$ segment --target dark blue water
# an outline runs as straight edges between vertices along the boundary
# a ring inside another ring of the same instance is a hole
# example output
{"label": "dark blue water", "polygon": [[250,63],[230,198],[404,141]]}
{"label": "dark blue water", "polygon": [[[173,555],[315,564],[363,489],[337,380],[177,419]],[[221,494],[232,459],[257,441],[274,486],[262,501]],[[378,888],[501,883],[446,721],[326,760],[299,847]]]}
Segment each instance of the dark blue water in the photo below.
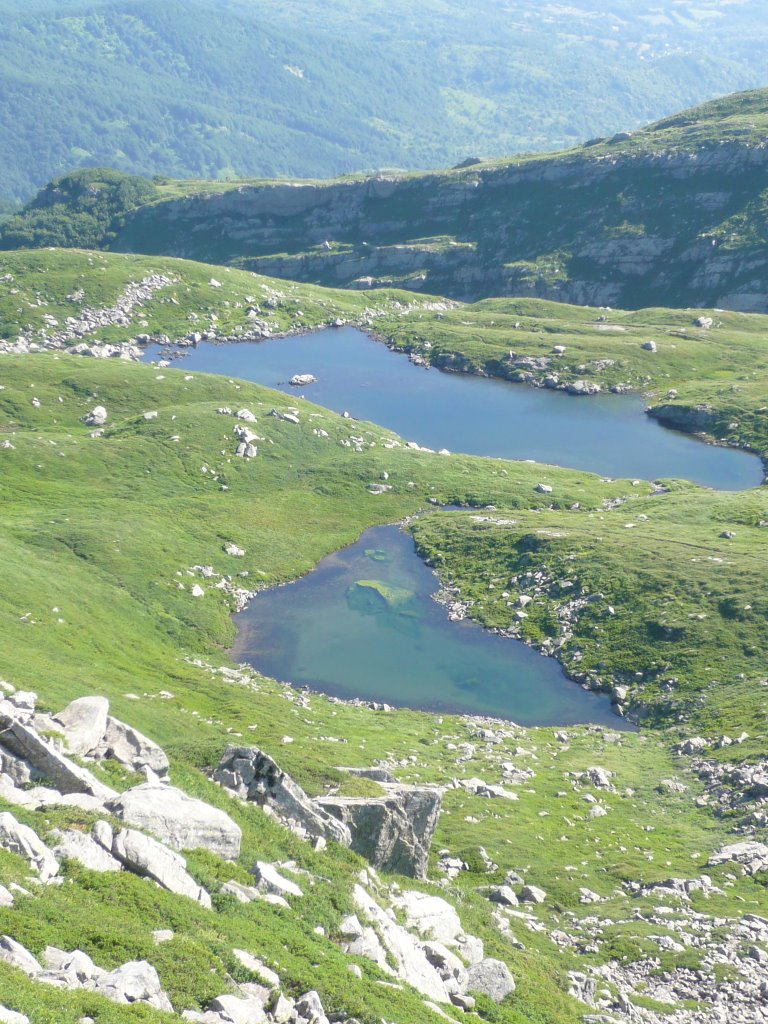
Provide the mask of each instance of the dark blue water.
{"label": "dark blue water", "polygon": [[342,698],[360,698],[427,710],[503,717],[525,725],[563,725],[596,721],[619,729],[628,727],[611,712],[608,698],[585,691],[567,679],[556,660],[545,658],[521,642],[491,634],[470,621],[451,622],[445,609],[430,597],[438,588],[437,578],[416,554],[412,538],[393,525],[367,530],[356,544],[324,559],[311,573],[294,583],[261,592],[235,620],[239,629],[233,654],[267,676],[317,689]]}
{"label": "dark blue water", "polygon": [[[306,398],[316,403],[390,428],[406,439],[431,448],[510,459],[530,460],[591,471],[605,476],[643,479],[682,478],[717,489],[736,490],[759,486],[764,474],[758,457],[730,448],[707,445],[692,437],[664,428],[644,414],[644,401],[636,396],[599,396],[576,398],[565,394],[502,381],[420,368],[352,327],[254,343],[215,345],[203,342],[176,365],[188,369],[241,378]],[[298,390],[286,383],[296,373],[312,373],[318,382]],[[159,358],[160,350],[153,346],[144,358]]]}

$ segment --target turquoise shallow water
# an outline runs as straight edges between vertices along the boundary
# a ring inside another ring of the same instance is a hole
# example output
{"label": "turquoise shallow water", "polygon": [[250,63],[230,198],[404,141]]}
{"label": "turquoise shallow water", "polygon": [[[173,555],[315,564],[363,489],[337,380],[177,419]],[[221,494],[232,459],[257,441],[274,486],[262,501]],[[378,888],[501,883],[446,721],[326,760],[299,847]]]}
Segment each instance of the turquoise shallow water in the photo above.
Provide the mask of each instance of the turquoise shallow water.
{"label": "turquoise shallow water", "polygon": [[[405,438],[431,448],[511,459],[525,459],[592,471],[606,476],[651,479],[678,477],[717,489],[736,490],[760,485],[764,473],[758,457],[730,448],[706,445],[692,437],[664,428],[644,414],[644,401],[636,396],[599,396],[581,398],[507,382],[422,368],[351,327],[253,343],[217,345],[202,343],[177,364],[183,368],[243,378],[299,396],[335,410],[391,428]],[[318,382],[299,390],[286,383],[296,373],[313,373]],[[160,350],[152,348],[145,358],[157,358]]]}
{"label": "turquoise shallow water", "polygon": [[347,699],[356,697],[427,710],[488,715],[510,719],[524,725],[563,725],[586,722],[608,723],[616,729],[627,726],[611,712],[607,697],[584,691],[565,676],[556,660],[545,658],[521,642],[491,634],[470,621],[450,622],[446,609],[430,598],[438,588],[437,578],[416,554],[412,538],[394,525],[367,530],[357,543],[324,559],[315,570],[295,583],[261,592],[235,620],[239,630],[232,654],[268,676]]}

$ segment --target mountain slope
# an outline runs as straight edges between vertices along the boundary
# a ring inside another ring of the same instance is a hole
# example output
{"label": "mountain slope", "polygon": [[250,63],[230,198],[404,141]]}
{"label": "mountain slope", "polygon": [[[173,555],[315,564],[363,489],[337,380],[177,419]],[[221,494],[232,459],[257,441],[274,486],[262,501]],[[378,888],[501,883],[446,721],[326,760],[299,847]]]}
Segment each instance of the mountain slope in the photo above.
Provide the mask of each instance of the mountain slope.
{"label": "mountain slope", "polygon": [[[768,89],[727,97],[660,121],[637,133],[620,135],[560,154],[483,163],[452,171],[311,182],[242,182],[223,186],[208,182],[174,182],[156,186],[148,202],[126,211],[99,243],[123,251],[158,253],[232,264],[291,279],[360,288],[394,285],[462,299],[525,294],[581,304],[621,306],[702,306],[768,311],[768,147]],[[4,229],[2,246],[72,244],[66,224],[84,213],[77,175],[54,183]]]}
{"label": "mountain slope", "polygon": [[132,173],[214,177],[296,175],[326,176],[384,166],[414,167],[453,163],[472,153],[493,154],[572,145],[578,139],[636,124],[719,93],[762,85],[767,30],[760,0],[724,5],[714,0],[581,0],[568,6],[531,0],[474,0],[425,0],[415,8],[405,0],[361,4],[348,0],[275,3],[270,0],[56,0],[2,0],[0,14],[0,197],[24,200],[48,179],[77,166],[111,165]]}

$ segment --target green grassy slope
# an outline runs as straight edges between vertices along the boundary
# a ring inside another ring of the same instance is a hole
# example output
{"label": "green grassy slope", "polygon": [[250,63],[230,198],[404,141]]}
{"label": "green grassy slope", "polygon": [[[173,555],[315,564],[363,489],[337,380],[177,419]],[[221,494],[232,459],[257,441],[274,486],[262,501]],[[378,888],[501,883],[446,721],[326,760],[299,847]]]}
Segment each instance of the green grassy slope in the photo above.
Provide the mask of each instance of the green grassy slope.
{"label": "green grassy slope", "polygon": [[562,147],[595,134],[614,131],[723,92],[763,84],[765,29],[759,0],[748,0],[725,8],[714,0],[659,4],[624,0],[567,7],[521,0],[502,5],[486,0],[467,6],[454,0],[427,0],[416,8],[403,1],[362,5],[347,0],[271,3],[267,0],[193,0],[187,3],[139,0],[5,0],[0,6],[3,61],[0,71],[0,196],[23,200],[48,179],[74,167],[107,164],[133,173],[212,177],[338,174],[383,166],[415,167],[454,162],[472,153],[493,154],[537,148]]}
{"label": "green grassy slope", "polygon": [[121,322],[98,323],[82,336],[85,341],[111,343],[126,342],[140,334],[181,340],[194,333],[212,332],[218,337],[236,337],[253,332],[255,326],[274,334],[329,325],[339,319],[351,322],[367,322],[386,313],[405,312],[410,306],[434,303],[403,291],[389,290],[370,296],[354,292],[281,281],[242,271],[175,259],[107,254],[95,251],[35,250],[0,253],[0,338],[14,342],[19,336],[43,343],[66,327],[68,318],[80,319],[90,310],[111,309],[132,285],[157,277],[165,280]]}
{"label": "green grassy slope", "polygon": [[[646,558],[646,547],[672,534],[705,548],[725,509],[693,487],[648,500],[649,488],[553,469],[555,511],[539,511],[536,466],[381,447],[389,432],[303,404],[299,426],[266,415],[286,397],[245,383],[145,366],[50,355],[2,358],[0,432],[14,447],[0,450],[3,582],[0,591],[0,672],[15,685],[34,688],[50,708],[87,692],[108,694],[115,713],[163,744],[172,758],[172,780],[233,813],[245,832],[239,868],[199,854],[189,855],[190,869],[209,888],[244,872],[256,857],[292,858],[319,877],[310,899],[294,912],[218,899],[214,914],[126,875],[117,881],[70,868],[71,885],[43,888],[0,913],[0,926],[38,953],[48,943],[85,949],[104,967],[145,956],[156,965],[177,1009],[199,1006],[225,986],[234,947],[247,948],[278,968],[290,991],[318,987],[328,1010],[344,1009],[370,1024],[383,1016],[410,1024],[430,1019],[413,993],[381,988],[369,963],[360,982],[348,976],[345,959],[314,927],[335,937],[360,861],[335,849],[317,855],[255,809],[237,808],[200,774],[236,735],[254,738],[314,794],[342,781],[337,764],[366,765],[383,758],[404,781],[449,781],[457,775],[497,778],[503,760],[536,770],[516,802],[490,802],[450,789],[435,845],[467,859],[471,869],[443,891],[491,954],[506,959],[518,980],[518,992],[491,1015],[498,1024],[575,1024],[585,1009],[566,995],[568,970],[616,959],[629,964],[654,952],[658,925],[622,925],[638,904],[624,883],[696,876],[733,824],[692,801],[702,786],[668,750],[679,733],[618,734],[574,727],[565,746],[550,729],[510,730],[497,745],[479,742],[474,721],[408,711],[375,712],[297,694],[267,680],[232,680],[219,672],[232,631],[225,595],[203,579],[205,597],[192,598],[190,566],[209,564],[219,573],[249,572],[245,586],[294,578],[373,523],[395,520],[436,500],[493,504],[534,531],[562,528],[588,538],[574,546],[579,574],[587,560],[598,582],[617,560],[626,566],[621,593],[609,592],[625,629],[610,636],[611,658],[633,657],[640,641],[627,610],[658,602],[660,586],[685,616],[692,578]],[[463,574],[469,588],[516,565],[513,536],[489,528],[489,543],[471,543],[479,528],[464,516],[446,521],[439,513],[418,523],[419,543],[446,551],[445,568]],[[0,973],[2,998],[41,1024],[73,1024],[85,1012],[108,1024],[161,1020],[160,1015],[34,987],[5,968]],[[500,881],[511,868],[548,890],[547,901],[532,910],[544,932],[512,922],[512,944],[497,931],[480,887]],[[733,578],[742,571],[757,610],[765,580],[751,567],[761,556],[760,538],[744,528],[728,574],[706,560],[695,571],[715,595],[732,596]],[[710,900],[694,893],[694,908],[727,919],[768,911],[764,888],[753,879],[739,878]],[[579,902],[580,885],[608,899],[599,909],[605,932],[590,951],[560,949],[546,934],[563,926],[576,931],[596,910]],[[232,459],[232,418],[215,413],[223,405],[249,407],[258,415],[258,431],[271,439],[251,462]],[[563,779],[594,764],[616,773],[616,792],[600,794],[606,816],[590,818],[580,790]],[[695,710],[710,726],[727,724],[735,690],[725,675]],[[700,696],[685,670],[692,636],[670,640],[668,659],[680,668],[680,696]],[[87,828],[89,816],[69,810],[24,815],[42,833],[65,822]],[[745,699],[746,755],[763,749],[765,720]],[[110,412],[104,437],[93,439],[80,417],[98,401]],[[643,545],[620,525],[641,509],[653,513]],[[762,652],[763,630],[756,614],[738,622],[741,638]],[[590,526],[597,520],[611,547],[595,562]],[[761,490],[744,496],[740,515],[761,513],[766,500]],[[149,931],[170,925],[177,935],[168,947],[153,947]],[[17,860],[3,857],[0,876],[4,883],[25,875]],[[393,491],[375,497],[365,489],[386,468]],[[656,792],[662,778],[685,777],[688,793]],[[359,453],[338,443],[352,431],[375,442]],[[551,561],[561,551],[554,538],[537,552],[537,561]],[[458,767],[456,746],[470,739],[476,748]],[[226,542],[241,544],[247,555],[235,560],[222,551]],[[481,845],[498,866],[489,875],[477,852]],[[698,960],[665,956],[662,971]],[[601,505],[620,496],[630,502],[610,513]],[[711,656],[720,658],[722,633],[713,631]],[[717,885],[727,881],[726,868],[710,871]]]}

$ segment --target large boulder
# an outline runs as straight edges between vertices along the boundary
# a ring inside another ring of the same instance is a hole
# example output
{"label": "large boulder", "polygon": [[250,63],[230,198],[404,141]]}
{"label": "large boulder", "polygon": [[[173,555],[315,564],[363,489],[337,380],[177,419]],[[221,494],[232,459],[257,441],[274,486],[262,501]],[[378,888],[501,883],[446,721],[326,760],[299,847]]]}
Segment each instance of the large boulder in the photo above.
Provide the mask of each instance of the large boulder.
{"label": "large boulder", "polygon": [[54,855],[61,860],[66,859],[75,860],[88,869],[98,872],[117,872],[122,870],[122,864],[112,856],[111,852],[105,849],[89,834],[72,830],[61,833],[53,850]]}
{"label": "large boulder", "polygon": [[0,745],[16,757],[25,761],[34,769],[37,776],[47,778],[58,792],[65,794],[84,793],[104,801],[116,796],[115,792],[95,778],[91,772],[76,764],[61,753],[48,741],[42,737],[30,726],[0,710]]}
{"label": "large boulder", "polygon": [[241,830],[226,813],[171,786],[157,783],[148,783],[129,790],[110,802],[109,809],[121,820],[152,833],[172,848],[177,850],[205,848],[225,859],[236,860],[240,853]]}
{"label": "large boulder", "polygon": [[435,940],[444,943],[457,943],[464,933],[458,914],[452,905],[440,897],[415,891],[409,890],[403,892],[393,900],[394,905],[405,912],[407,926],[418,932],[422,938]]}
{"label": "large boulder", "polygon": [[105,732],[99,744],[90,751],[93,755],[111,757],[131,769],[138,771],[146,767],[150,769],[161,778],[167,775],[169,768],[168,758],[162,748],[137,730],[109,715]]}
{"label": "large boulder", "polygon": [[148,836],[131,829],[123,830],[113,837],[107,822],[96,822],[93,833],[95,839],[110,852],[129,871],[152,880],[169,891],[189,897],[207,908],[211,907],[210,895],[186,872],[186,862],[182,856]]}
{"label": "large boulder", "polygon": [[488,958],[475,965],[469,967],[467,974],[466,990],[476,992],[485,995],[497,1003],[501,1002],[515,990],[515,982],[505,963],[492,958]]}
{"label": "large boulder", "polygon": [[4,935],[0,937],[0,961],[19,969],[32,978],[42,972],[42,966],[38,961],[25,947],[9,936]]}
{"label": "large boulder", "polygon": [[81,756],[87,754],[99,744],[106,733],[109,704],[106,698],[97,696],[75,699],[62,711],[53,717],[63,728],[66,746],[70,753]]}
{"label": "large boulder", "polygon": [[163,991],[156,970],[146,961],[136,961],[127,963],[98,979],[93,986],[95,991],[116,1003],[124,1004],[145,1003],[157,1009],[172,1013],[173,1007],[168,997]]}
{"label": "large boulder", "polygon": [[241,747],[229,746],[213,776],[216,781],[242,799],[254,802],[273,811],[278,818],[298,832],[310,838],[323,838],[336,841],[346,846],[350,845],[351,839],[348,829],[333,816],[317,806],[291,777],[281,769],[271,757],[256,747]]}
{"label": "large boulder", "polygon": [[53,853],[30,827],[21,823],[9,812],[2,812],[0,816],[0,847],[23,857],[38,874],[42,880],[46,881],[57,874],[59,867],[58,861]]}
{"label": "large boulder", "polygon": [[263,1024],[267,1019],[263,1005],[260,1001],[252,997],[245,998],[229,994],[225,994],[215,998],[209,1005],[208,1010],[221,1014],[224,1020],[230,1021],[234,1024]]}
{"label": "large boulder", "polygon": [[442,793],[437,789],[387,785],[381,797],[363,798],[325,797],[315,803],[346,825],[351,835],[351,848],[370,862],[374,867],[421,879],[426,878],[429,850],[439,817]]}

